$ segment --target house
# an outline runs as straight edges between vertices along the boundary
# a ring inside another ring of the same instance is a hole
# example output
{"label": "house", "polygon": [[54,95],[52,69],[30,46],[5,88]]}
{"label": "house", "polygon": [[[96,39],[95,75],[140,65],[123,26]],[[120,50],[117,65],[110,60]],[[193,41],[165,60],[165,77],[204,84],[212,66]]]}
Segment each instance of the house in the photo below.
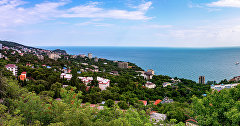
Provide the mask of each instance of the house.
{"label": "house", "polygon": [[[106,90],[107,87],[110,87],[110,81],[111,80],[107,79],[101,77],[97,77],[98,84],[100,89],[102,90]],[[78,77],[81,81],[87,85],[91,83],[93,81],[93,77]]]}
{"label": "house", "polygon": [[165,97],[162,101],[161,103],[163,104],[166,103],[172,103],[173,101],[173,99],[169,99],[168,97]]}
{"label": "house", "polygon": [[118,67],[120,68],[127,69],[128,67],[128,62],[118,62]]}
{"label": "house", "polygon": [[147,105],[147,101],[145,100],[138,100],[144,103],[143,104],[145,107]]}
{"label": "house", "polygon": [[29,63],[27,63],[27,64],[25,65],[29,67],[33,65]]}
{"label": "house", "polygon": [[58,101],[62,101],[61,98],[57,98],[54,100]]}
{"label": "house", "polygon": [[147,82],[145,85],[145,87],[150,88],[155,88],[157,86],[153,83],[148,81]]}
{"label": "house", "polygon": [[165,82],[161,85],[164,87],[171,86],[172,84],[168,82]]}
{"label": "house", "polygon": [[90,83],[91,83],[91,82],[93,79],[93,77],[78,77],[81,81],[87,85]]}
{"label": "house", "polygon": [[14,64],[7,64],[5,67],[6,69],[12,72],[14,76],[16,76],[18,71],[18,67]]}
{"label": "house", "polygon": [[225,84],[217,85],[211,85],[211,89],[213,89],[219,91],[226,88],[226,89],[233,88],[240,84],[240,83],[237,83],[233,84],[227,84],[223,85]]}
{"label": "house", "polygon": [[44,56],[40,55],[37,55],[38,59],[40,60],[44,60]]}
{"label": "house", "polygon": [[51,59],[56,60],[61,57],[57,54],[55,53],[51,53],[47,56]]}
{"label": "house", "polygon": [[20,76],[19,75],[19,79],[23,81],[26,80],[27,76],[27,72],[22,72]]}
{"label": "house", "polygon": [[61,79],[64,79],[71,80],[72,76],[72,74],[70,74],[62,73],[60,76]]}
{"label": "house", "polygon": [[113,71],[111,72],[110,73],[110,74],[115,75],[117,76],[118,74],[119,76],[118,71]]}
{"label": "house", "polygon": [[167,117],[166,114],[161,114],[154,111],[152,112],[150,112],[150,120],[154,120],[158,123],[160,121],[162,121],[166,120]]}
{"label": "house", "polygon": [[240,80],[240,76],[235,76],[237,77],[233,77],[233,78],[228,81],[231,82],[229,81],[239,82]]}
{"label": "house", "polygon": [[72,55],[71,58],[75,58],[73,59],[77,58],[77,55]]}
{"label": "house", "polygon": [[66,68],[67,69],[63,69],[61,70],[65,73],[71,73],[71,70]]}
{"label": "house", "polygon": [[149,80],[151,80],[154,74],[154,71],[151,69],[148,70],[148,71],[144,73],[144,79]]}
{"label": "house", "polygon": [[89,64],[87,63],[81,63],[82,65],[87,66]]}
{"label": "house", "polygon": [[87,56],[85,54],[81,54],[79,55],[81,58],[85,58]]}
{"label": "house", "polygon": [[96,57],[94,58],[94,62],[98,62],[99,59]]}
{"label": "house", "polygon": [[63,88],[65,88],[69,86],[70,85],[62,85]]}
{"label": "house", "polygon": [[155,101],[154,104],[155,105],[157,105],[163,101],[161,100],[159,100],[159,99]]}
{"label": "house", "polygon": [[107,87],[110,87],[110,80],[108,79],[100,78],[102,77],[97,77],[98,85],[99,83],[99,88],[102,90],[106,90]]}
{"label": "house", "polygon": [[18,54],[21,56],[22,56],[25,54],[23,53]]}
{"label": "house", "polygon": [[95,65],[90,65],[94,68],[93,72],[98,72],[99,71],[99,67]]}
{"label": "house", "polygon": [[181,81],[182,80],[178,79],[171,78],[172,83],[180,83]]}

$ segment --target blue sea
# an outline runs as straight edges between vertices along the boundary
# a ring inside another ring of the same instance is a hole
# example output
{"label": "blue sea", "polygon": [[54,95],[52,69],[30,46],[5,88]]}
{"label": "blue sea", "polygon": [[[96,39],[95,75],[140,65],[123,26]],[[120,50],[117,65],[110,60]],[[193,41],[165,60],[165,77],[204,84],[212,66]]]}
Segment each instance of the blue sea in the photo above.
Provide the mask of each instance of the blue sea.
{"label": "blue sea", "polygon": [[132,62],[146,70],[151,69],[155,70],[155,74],[167,75],[172,77],[176,77],[190,79],[198,82],[198,77],[202,75],[205,76],[206,80],[219,82],[221,80],[226,79],[230,79],[235,76],[240,76],[240,65],[235,65],[236,62],[240,62],[240,47],[228,48],[173,48],[151,47],[80,47],[76,46],[74,47],[41,47],[41,48],[53,50],[54,49],[62,49],[67,51],[67,53],[75,55],[82,54],[93,53],[93,56],[114,60],[125,61]]}

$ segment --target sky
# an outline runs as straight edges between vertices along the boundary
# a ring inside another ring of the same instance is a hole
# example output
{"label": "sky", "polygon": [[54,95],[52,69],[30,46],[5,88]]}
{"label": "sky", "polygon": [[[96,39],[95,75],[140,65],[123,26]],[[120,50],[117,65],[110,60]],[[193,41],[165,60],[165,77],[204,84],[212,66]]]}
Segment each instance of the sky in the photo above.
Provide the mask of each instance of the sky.
{"label": "sky", "polygon": [[31,46],[123,46],[170,47],[219,47],[240,46],[240,0],[90,0],[92,1],[84,0],[0,0],[0,40],[8,40]]}

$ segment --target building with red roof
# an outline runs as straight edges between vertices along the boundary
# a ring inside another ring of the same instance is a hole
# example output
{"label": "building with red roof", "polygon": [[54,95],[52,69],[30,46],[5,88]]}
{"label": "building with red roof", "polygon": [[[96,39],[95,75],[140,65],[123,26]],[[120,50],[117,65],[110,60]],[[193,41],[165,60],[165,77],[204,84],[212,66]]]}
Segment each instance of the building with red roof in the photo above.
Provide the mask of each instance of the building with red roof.
{"label": "building with red roof", "polygon": [[159,100],[159,99],[155,101],[154,105],[157,105],[163,101],[161,100]]}
{"label": "building with red roof", "polygon": [[145,100],[138,100],[142,102],[143,102],[144,106],[148,105],[147,104],[147,101]]}
{"label": "building with red roof", "polygon": [[22,72],[20,76],[19,75],[19,79],[23,81],[26,80],[27,76],[27,72]]}

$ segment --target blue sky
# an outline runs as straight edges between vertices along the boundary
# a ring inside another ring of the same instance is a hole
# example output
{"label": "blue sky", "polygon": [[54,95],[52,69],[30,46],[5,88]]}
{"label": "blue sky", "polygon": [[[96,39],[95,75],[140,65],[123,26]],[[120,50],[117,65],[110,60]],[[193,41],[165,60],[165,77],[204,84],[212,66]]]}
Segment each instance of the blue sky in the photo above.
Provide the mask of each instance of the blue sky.
{"label": "blue sky", "polygon": [[148,46],[171,47],[213,47],[240,46],[240,0],[90,0],[49,0],[45,1],[41,0],[0,0],[0,40],[9,40],[32,46]]}

